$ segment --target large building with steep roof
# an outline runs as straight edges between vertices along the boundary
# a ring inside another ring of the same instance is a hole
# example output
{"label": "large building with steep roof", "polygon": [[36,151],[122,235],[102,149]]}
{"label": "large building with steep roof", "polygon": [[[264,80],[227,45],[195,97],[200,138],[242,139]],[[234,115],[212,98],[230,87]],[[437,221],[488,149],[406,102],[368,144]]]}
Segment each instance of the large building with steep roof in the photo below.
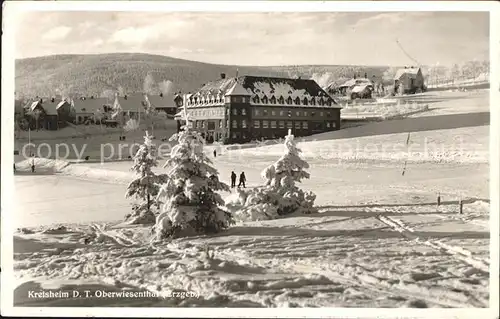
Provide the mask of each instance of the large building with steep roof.
{"label": "large building with steep roof", "polygon": [[[305,136],[340,129],[340,106],[313,80],[250,76],[242,76],[235,78],[226,78],[223,73],[219,80],[207,83],[195,93],[184,96],[189,116],[193,123],[195,129],[199,130],[208,142],[223,140],[228,143],[244,143],[252,140],[271,139],[284,137],[290,128],[295,136]],[[179,113],[176,118],[180,124],[182,119]],[[182,106],[183,102],[179,100],[178,107]]]}

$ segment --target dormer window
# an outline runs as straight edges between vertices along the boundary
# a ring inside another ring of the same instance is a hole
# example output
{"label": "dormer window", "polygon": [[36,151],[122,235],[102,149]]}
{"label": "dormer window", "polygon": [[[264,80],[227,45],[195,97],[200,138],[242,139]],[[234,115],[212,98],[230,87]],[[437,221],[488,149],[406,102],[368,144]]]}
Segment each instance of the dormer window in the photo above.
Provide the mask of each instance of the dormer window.
{"label": "dormer window", "polygon": [[86,108],[82,108],[81,111],[84,112],[86,111]]}
{"label": "dormer window", "polygon": [[255,104],[256,103],[260,103],[260,99],[259,96],[255,96],[253,100]]}
{"label": "dormer window", "polygon": [[307,106],[308,104],[308,99],[306,98],[303,99],[303,104]]}
{"label": "dormer window", "polygon": [[280,96],[278,100],[279,105],[280,104],[284,104],[284,100],[283,96]]}
{"label": "dormer window", "polygon": [[265,104],[269,103],[268,102],[268,100],[267,96],[264,96],[262,99],[262,103]]}
{"label": "dormer window", "polygon": [[315,104],[315,99],[314,96],[311,100],[311,105],[315,105],[316,103]]}
{"label": "dormer window", "polygon": [[295,104],[298,105],[300,105],[300,99],[298,96],[295,100]]}
{"label": "dormer window", "polygon": [[288,97],[287,100],[287,104],[291,105],[292,103],[293,102],[291,97]]}
{"label": "dormer window", "polygon": [[327,106],[331,106],[332,104],[331,100],[327,100],[326,104]]}
{"label": "dormer window", "polygon": [[324,105],[323,100],[321,97],[318,102],[318,105],[323,106]]}
{"label": "dormer window", "polygon": [[271,105],[272,104],[276,104],[276,99],[274,95],[273,95],[270,100]]}

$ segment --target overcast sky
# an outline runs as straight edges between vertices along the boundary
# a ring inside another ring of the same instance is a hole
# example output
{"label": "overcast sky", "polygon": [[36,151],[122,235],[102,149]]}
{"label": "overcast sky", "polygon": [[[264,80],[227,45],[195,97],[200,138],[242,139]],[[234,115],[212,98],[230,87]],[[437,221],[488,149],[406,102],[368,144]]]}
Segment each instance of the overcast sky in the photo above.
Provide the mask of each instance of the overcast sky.
{"label": "overcast sky", "polygon": [[411,56],[422,64],[452,64],[474,59],[487,59],[489,48],[489,13],[443,12],[343,13],[155,13],[133,12],[64,12],[37,12],[25,13],[17,20],[16,37],[16,57],[21,58],[55,54],[76,54],[126,52],[137,52],[157,54],[212,63],[246,65],[335,64],[378,65],[415,65],[397,45],[396,38]]}

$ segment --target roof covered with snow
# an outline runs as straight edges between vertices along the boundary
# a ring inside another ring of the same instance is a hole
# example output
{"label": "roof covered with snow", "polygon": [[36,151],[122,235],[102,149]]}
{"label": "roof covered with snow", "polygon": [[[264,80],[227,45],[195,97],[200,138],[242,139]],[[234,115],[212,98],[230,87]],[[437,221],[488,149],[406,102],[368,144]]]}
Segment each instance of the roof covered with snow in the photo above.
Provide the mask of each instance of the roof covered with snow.
{"label": "roof covered with snow", "polygon": [[251,96],[251,92],[250,94],[240,83],[236,82],[235,82],[231,88],[224,94],[227,96]]}
{"label": "roof covered with snow", "polygon": [[[193,102],[196,98],[197,104],[208,105],[216,105],[224,103],[223,98],[226,95],[240,95],[250,96],[250,104],[277,104],[293,106],[310,106],[310,104],[295,103],[298,97],[300,101],[308,100],[307,101],[315,100],[313,106],[322,106],[327,103],[335,106],[336,102],[312,79],[299,79],[253,76],[242,76],[235,78],[227,78],[221,79],[207,83],[196,92],[187,98]],[[283,103],[271,103],[275,100],[283,100]],[[288,103],[290,97],[294,102]]]}
{"label": "roof covered with snow", "polygon": [[361,85],[357,85],[352,88],[352,92],[354,93],[358,93],[363,92],[363,91],[371,86],[371,84],[359,84]]}
{"label": "roof covered with snow", "polygon": [[395,80],[400,79],[402,75],[406,74],[412,77],[412,78],[416,77],[420,69],[421,68],[415,68],[411,67],[413,68],[406,68],[398,69],[394,77]]}
{"label": "roof covered with snow", "polygon": [[346,87],[351,87],[357,85],[373,85],[373,83],[370,79],[364,78],[357,78],[355,79],[351,79],[345,82],[341,85],[340,84],[339,88]]}

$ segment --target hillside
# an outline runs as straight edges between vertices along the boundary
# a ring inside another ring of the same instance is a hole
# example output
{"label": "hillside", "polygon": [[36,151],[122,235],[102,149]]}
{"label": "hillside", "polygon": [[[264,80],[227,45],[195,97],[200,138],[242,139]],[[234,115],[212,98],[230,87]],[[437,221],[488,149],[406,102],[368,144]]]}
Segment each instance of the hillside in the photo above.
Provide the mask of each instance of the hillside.
{"label": "hillside", "polygon": [[21,96],[49,96],[63,92],[75,94],[102,95],[105,90],[115,90],[121,87],[126,92],[132,92],[143,91],[146,76],[150,73],[154,79],[154,83],[148,87],[151,93],[158,93],[160,89],[158,83],[169,80],[173,82],[172,90],[193,91],[205,83],[219,77],[221,73],[225,73],[229,76],[235,76],[237,69],[240,75],[282,76],[300,76],[310,78],[313,73],[331,72],[340,77],[349,77],[356,72],[362,75],[366,72],[370,75],[381,76],[386,67],[336,66],[285,66],[263,67],[234,66],[210,64],[156,55],[129,53],[117,53],[113,54],[81,55],[59,55],[22,59],[16,61],[16,76],[15,80],[16,92]]}

